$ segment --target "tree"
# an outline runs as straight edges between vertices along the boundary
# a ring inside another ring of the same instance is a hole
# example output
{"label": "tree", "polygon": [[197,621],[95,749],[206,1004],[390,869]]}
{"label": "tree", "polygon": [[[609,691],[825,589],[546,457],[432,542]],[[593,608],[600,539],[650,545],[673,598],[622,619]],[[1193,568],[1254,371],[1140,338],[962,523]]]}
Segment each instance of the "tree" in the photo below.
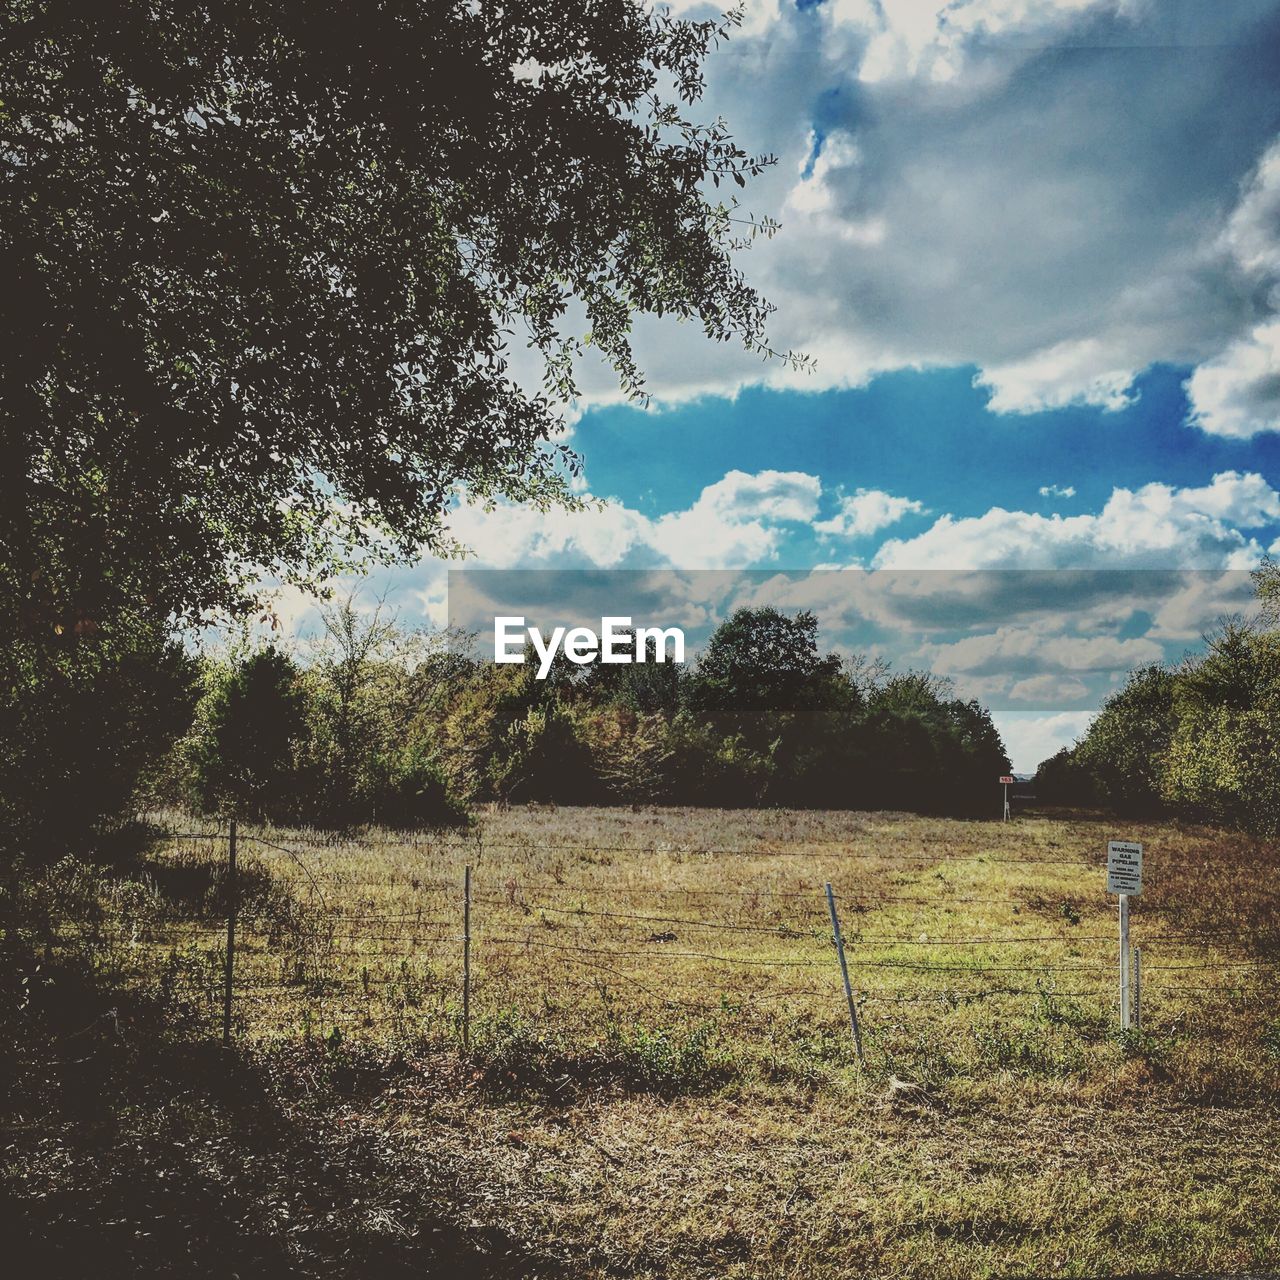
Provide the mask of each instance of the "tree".
{"label": "tree", "polygon": [[582,730],[596,777],[608,798],[634,804],[646,802],[659,803],[664,800],[670,781],[666,771],[673,752],[668,740],[668,721],[660,714],[638,714],[629,706],[613,703],[589,718]]}
{"label": "tree", "polygon": [[1231,620],[1210,636],[1208,652],[1179,671],[1173,694],[1174,729],[1162,762],[1162,798],[1186,815],[1242,827],[1273,838],[1280,830],[1280,636]]}
{"label": "tree", "polygon": [[398,659],[406,639],[381,599],[368,611],[358,608],[356,592],[320,608],[322,634],[317,638],[307,676],[311,689],[312,729],[308,764],[315,776],[310,784],[317,816],[327,821],[350,822],[363,807],[360,794],[369,787],[368,766],[388,751],[394,722],[407,719],[403,702],[404,666]]}
{"label": "tree", "polygon": [[[643,392],[629,342],[630,317],[641,311],[693,319],[716,341],[736,337],[763,354],[768,307],[733,266],[737,201],[708,197],[709,184],[742,183],[771,161],[743,153],[719,121],[703,125],[684,114],[702,91],[700,64],[727,26],[679,21],[636,0],[567,5],[546,0],[386,0],[376,5],[226,0],[191,6],[162,0],[80,6],[49,0],[10,3],[0,44],[0,449],[0,606],[9,624],[104,618],[125,604],[144,600],[157,618],[246,611],[261,572],[309,583],[354,560],[451,549],[446,517],[454,499],[574,504],[567,480],[578,462],[556,439],[576,360],[588,343],[609,361],[629,393]],[[532,389],[510,368],[510,347],[529,344],[540,365],[541,389]],[[588,333],[566,319],[576,298]]]}
{"label": "tree", "polygon": [[1269,556],[1264,557],[1260,565],[1250,573],[1256,597],[1259,601],[1261,621],[1264,626],[1273,630],[1280,626],[1280,565]]}
{"label": "tree", "polygon": [[122,805],[189,724],[196,700],[198,674],[194,659],[168,637],[163,626],[134,615],[116,625],[84,634],[56,633],[43,645],[20,636],[0,645],[0,805],[0,863],[10,864],[18,849],[37,859],[61,857],[104,831],[121,812]]}
{"label": "tree", "polygon": [[1097,787],[1092,773],[1081,761],[1078,748],[1064,746],[1056,753],[1039,764],[1034,778],[1034,790],[1038,802],[1045,805],[1082,806],[1096,805],[1098,798]]}
{"label": "tree", "polygon": [[214,673],[212,687],[202,706],[202,720],[192,746],[194,782],[198,806],[207,812],[254,818],[280,816],[290,797],[295,753],[306,729],[306,710],[300,671],[291,656],[269,646],[232,662],[227,668]]}
{"label": "tree", "polygon": [[[568,4],[541,0],[391,0],[359,5],[326,0],[146,0],[85,6],[58,0],[12,0],[0,25],[0,650],[25,652],[22,720],[33,723],[129,630],[249,612],[264,576],[313,585],[345,565],[454,549],[447,516],[456,499],[571,505],[577,458],[559,443],[560,406],[574,394],[573,364],[588,343],[611,363],[628,392],[643,391],[627,337],[633,313],[674,314],[765,354],[767,307],[732,264],[732,250],[771,223],[737,217],[734,200],[707,193],[759,172],[770,158],[747,156],[717,123],[688,118],[702,88],[700,64],[727,27],[677,21],[637,0]],[[23,810],[0,833],[2,855],[42,816]],[[516,376],[509,352],[529,346],[534,369]],[[0,756],[17,755],[24,744],[0,731]]]}
{"label": "tree", "polygon": [[1161,769],[1176,723],[1174,706],[1175,674],[1160,665],[1150,665],[1131,672],[1127,685],[1107,699],[1076,752],[1080,763],[1090,771],[1106,801],[1120,812],[1142,814],[1156,811],[1160,807]]}
{"label": "tree", "polygon": [[741,608],[736,611],[713,632],[689,682],[688,704],[694,715],[727,734],[742,734],[750,746],[759,748],[776,735],[784,719],[808,712],[821,705],[824,692],[841,671],[838,657],[818,655],[817,620],[811,612],[801,611],[792,618],[772,607]]}

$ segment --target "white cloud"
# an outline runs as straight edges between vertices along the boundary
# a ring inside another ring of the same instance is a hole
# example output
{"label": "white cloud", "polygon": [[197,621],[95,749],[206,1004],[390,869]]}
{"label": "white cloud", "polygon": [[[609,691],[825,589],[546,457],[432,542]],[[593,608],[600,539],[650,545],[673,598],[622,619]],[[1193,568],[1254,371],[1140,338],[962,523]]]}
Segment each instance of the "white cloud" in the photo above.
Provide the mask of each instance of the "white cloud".
{"label": "white cloud", "polygon": [[806,473],[771,470],[750,474],[735,469],[727,473],[724,478],[703,490],[694,510],[707,509],[722,517],[740,520],[763,518],[795,522],[812,520],[817,511],[821,490],[821,483],[818,477]]}
{"label": "white cloud", "polygon": [[1094,672],[1132,668],[1160,660],[1163,655],[1159,646],[1144,638],[1118,639],[1106,636],[1073,636],[1047,633],[1047,628],[1036,626],[999,627],[995,632],[967,637],[950,643],[925,645],[920,652],[930,668],[944,674],[958,673],[990,675],[1006,672],[1026,672],[1043,674],[1047,668],[1057,672]]}
{"label": "white cloud", "polygon": [[1239,439],[1248,438],[1263,432],[1280,430],[1280,322],[1273,321],[1256,327],[1248,336],[1231,344],[1217,357],[1197,367],[1185,385],[1192,407],[1191,421],[1210,434]]}
{"label": "white cloud", "polygon": [[920,501],[894,496],[880,490],[858,489],[854,494],[842,497],[837,515],[827,520],[814,523],[814,528],[818,533],[829,536],[855,537],[866,536],[879,532],[910,514],[919,514],[926,510]]}
{"label": "white cloud", "polygon": [[1085,683],[1077,678],[1049,673],[1044,673],[1014,682],[1009,691],[1009,696],[1016,701],[1046,703],[1050,704],[1076,700],[1087,695],[1088,689]]}
{"label": "white cloud", "polygon": [[476,506],[460,506],[451,517],[452,532],[473,552],[472,566],[501,568],[538,566],[611,568],[665,564],[688,568],[732,568],[775,558],[790,524],[807,523],[816,515],[821,492],[820,478],[801,472],[763,471],[752,475],[735,469],[704,489],[691,507],[651,517],[615,500],[600,509],[572,512],[500,505],[488,511]]}
{"label": "white cloud", "polygon": [[1221,619],[1234,616],[1250,617],[1256,615],[1257,603],[1250,578],[1243,574],[1190,576],[1180,590],[1158,603],[1146,634],[1152,639],[1194,641],[1199,639]]}
{"label": "white cloud", "polygon": [[705,489],[690,510],[664,515],[651,525],[649,542],[669,563],[689,568],[699,564],[714,568],[734,567],[774,558],[785,532],[778,524],[810,521],[816,513],[822,485],[817,477],[799,472],[764,471],[753,476],[736,470]]}
{"label": "white cloud", "polygon": [[1257,473],[1223,472],[1206,487],[1180,489],[1154,482],[1135,490],[1116,488],[1101,512],[1067,517],[993,508],[980,517],[941,517],[929,530],[909,540],[892,539],[884,543],[872,561],[876,568],[1045,568],[1134,567],[1249,568],[1261,558],[1262,546],[1242,532],[1280,520],[1280,495]]}
{"label": "white cloud", "polygon": [[859,156],[858,149],[850,134],[838,129],[822,140],[811,129],[808,138],[809,151],[798,166],[800,179],[788,194],[785,208],[804,214],[815,214],[828,211],[833,203],[833,192],[827,184],[827,177],[835,170],[849,167],[857,163]]}
{"label": "white cloud", "polygon": [[[1157,361],[1203,366],[1268,321],[1276,306],[1266,281],[1280,255],[1272,212],[1280,181],[1270,122],[1280,110],[1280,86],[1260,62],[1268,35],[1259,6],[1076,0],[832,0],[805,10],[772,1],[750,5],[747,25],[708,61],[707,114],[723,114],[744,147],[780,156],[778,166],[747,186],[746,208],[782,217],[782,231],[741,259],[748,276],[779,308],[770,328],[774,345],[811,352],[818,368],[806,376],[699,337],[694,326],[644,319],[635,326],[636,349],[659,402],[733,393],[751,383],[810,389],[859,385],[886,369],[973,365],[995,412],[1020,413],[1084,403],[1115,410],[1132,401],[1135,375]],[[612,378],[593,368],[582,374],[588,402],[617,398]],[[686,2],[681,11],[709,15],[714,6]]]}
{"label": "white cloud", "polygon": [[1254,283],[1274,285],[1280,275],[1280,140],[1266,150],[1242,187],[1239,200],[1222,233],[1221,248]]}
{"label": "white cloud", "polygon": [[1280,140],[1269,146],[1242,187],[1238,201],[1219,239],[1218,250],[1234,272],[1238,288],[1259,299],[1267,315],[1195,369],[1187,384],[1191,423],[1214,435],[1243,439],[1268,431],[1280,430],[1280,322],[1272,318],[1280,304]]}
{"label": "white cloud", "polygon": [[1038,491],[1041,497],[1056,497],[1069,499],[1076,497],[1076,490],[1073,485],[1061,486],[1055,484],[1049,484],[1040,487]]}
{"label": "white cloud", "polygon": [[1096,338],[1066,341],[1017,361],[986,366],[975,378],[975,384],[992,390],[987,406],[995,413],[1026,413],[1078,404],[1091,405],[1112,413],[1132,404],[1130,389],[1139,369],[1111,367],[1115,351]]}
{"label": "white cloud", "polygon": [[515,507],[503,504],[489,510],[473,505],[460,506],[450,515],[451,531],[474,555],[476,566],[499,568],[524,567],[550,562],[565,563],[567,567],[618,567],[635,547],[650,542],[653,524],[644,515],[620,503],[612,503],[601,509],[574,513],[554,508],[545,512],[529,507]]}
{"label": "white cloud", "polygon": [[1031,714],[1013,711],[993,711],[993,720],[1016,772],[1033,773],[1041,762],[1049,758],[1064,746],[1069,746],[1084,734],[1095,713],[1091,711],[1066,711],[1049,714]]}
{"label": "white cloud", "polygon": [[1115,0],[901,0],[881,0],[874,5],[863,0],[837,3],[836,11],[841,19],[866,25],[872,32],[858,75],[866,83],[920,77],[944,84],[954,82],[966,68],[972,43],[1002,37],[1044,38],[1091,10],[1113,11],[1124,7]]}

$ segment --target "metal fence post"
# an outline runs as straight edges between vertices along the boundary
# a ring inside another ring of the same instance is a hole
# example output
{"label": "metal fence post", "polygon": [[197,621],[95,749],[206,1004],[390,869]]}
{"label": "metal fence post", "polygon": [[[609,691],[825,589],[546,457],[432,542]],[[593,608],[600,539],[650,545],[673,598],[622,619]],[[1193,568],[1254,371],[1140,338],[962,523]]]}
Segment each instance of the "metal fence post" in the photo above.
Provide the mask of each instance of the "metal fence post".
{"label": "metal fence post", "polygon": [[1142,1026],[1141,949],[1136,947],[1133,950],[1133,987],[1132,1004],[1133,1020],[1135,1028],[1140,1030]]}
{"label": "metal fence post", "polygon": [[223,1012],[222,1041],[224,1046],[230,1046],[233,997],[235,944],[238,904],[237,855],[237,824],[234,818],[229,823],[227,886],[228,900]]}
{"label": "metal fence post", "polygon": [[832,927],[843,981],[853,1038],[857,1055],[860,1063],[865,1061],[859,1024],[848,971],[844,947],[832,885],[828,882],[825,889]]}
{"label": "metal fence post", "polygon": [[471,907],[471,888],[472,866],[466,865],[464,875],[463,989],[462,994],[462,1034],[464,1051],[469,1051],[470,1043],[470,951],[471,931],[470,927]]}

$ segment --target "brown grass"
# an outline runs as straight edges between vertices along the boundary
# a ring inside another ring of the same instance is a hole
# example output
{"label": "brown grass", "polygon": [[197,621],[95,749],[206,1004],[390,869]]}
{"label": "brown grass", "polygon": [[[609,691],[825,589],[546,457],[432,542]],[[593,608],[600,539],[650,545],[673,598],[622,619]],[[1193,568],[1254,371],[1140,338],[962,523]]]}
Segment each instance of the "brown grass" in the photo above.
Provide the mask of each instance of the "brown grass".
{"label": "brown grass", "polygon": [[[887,814],[540,809],[489,813],[470,837],[406,838],[379,831],[341,840],[306,831],[247,832],[237,1011],[238,1034],[260,1045],[340,1032],[347,1052],[363,1043],[399,1046],[402,1064],[375,1105],[357,1109],[351,1120],[447,1152],[502,1230],[573,1257],[573,1274],[690,1276],[1063,1274],[1260,1267],[1280,1265],[1276,946],[1277,850],[1241,837],[1169,824],[1123,824],[1078,816],[1027,816],[1007,826]],[[164,979],[207,1017],[216,1013],[222,847],[174,840],[158,853],[150,887],[117,912],[101,953],[113,964]],[[1107,837],[1144,841],[1147,891],[1134,907],[1133,939],[1144,951],[1143,1032],[1116,1032],[1115,900],[1102,891]],[[867,1048],[866,1067],[855,1061],[822,889],[829,879],[838,893]],[[462,868],[474,866],[472,1053],[459,1056]]]}

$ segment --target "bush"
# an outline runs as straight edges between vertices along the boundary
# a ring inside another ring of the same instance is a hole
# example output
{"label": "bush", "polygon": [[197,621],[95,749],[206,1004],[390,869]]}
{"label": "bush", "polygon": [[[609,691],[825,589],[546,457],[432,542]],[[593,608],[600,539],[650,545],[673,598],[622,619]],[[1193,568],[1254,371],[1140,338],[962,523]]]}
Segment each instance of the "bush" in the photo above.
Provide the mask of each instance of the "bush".
{"label": "bush", "polygon": [[0,852],[6,859],[21,855],[41,861],[87,847],[132,810],[137,791],[155,776],[174,740],[189,727],[197,696],[197,665],[164,628],[138,619],[123,620],[80,634],[11,634],[0,639]]}
{"label": "bush", "polygon": [[381,785],[367,796],[369,820],[385,826],[411,829],[467,825],[469,818],[466,808],[453,794],[441,769],[428,754],[424,743],[409,745],[393,762],[381,780]]}

